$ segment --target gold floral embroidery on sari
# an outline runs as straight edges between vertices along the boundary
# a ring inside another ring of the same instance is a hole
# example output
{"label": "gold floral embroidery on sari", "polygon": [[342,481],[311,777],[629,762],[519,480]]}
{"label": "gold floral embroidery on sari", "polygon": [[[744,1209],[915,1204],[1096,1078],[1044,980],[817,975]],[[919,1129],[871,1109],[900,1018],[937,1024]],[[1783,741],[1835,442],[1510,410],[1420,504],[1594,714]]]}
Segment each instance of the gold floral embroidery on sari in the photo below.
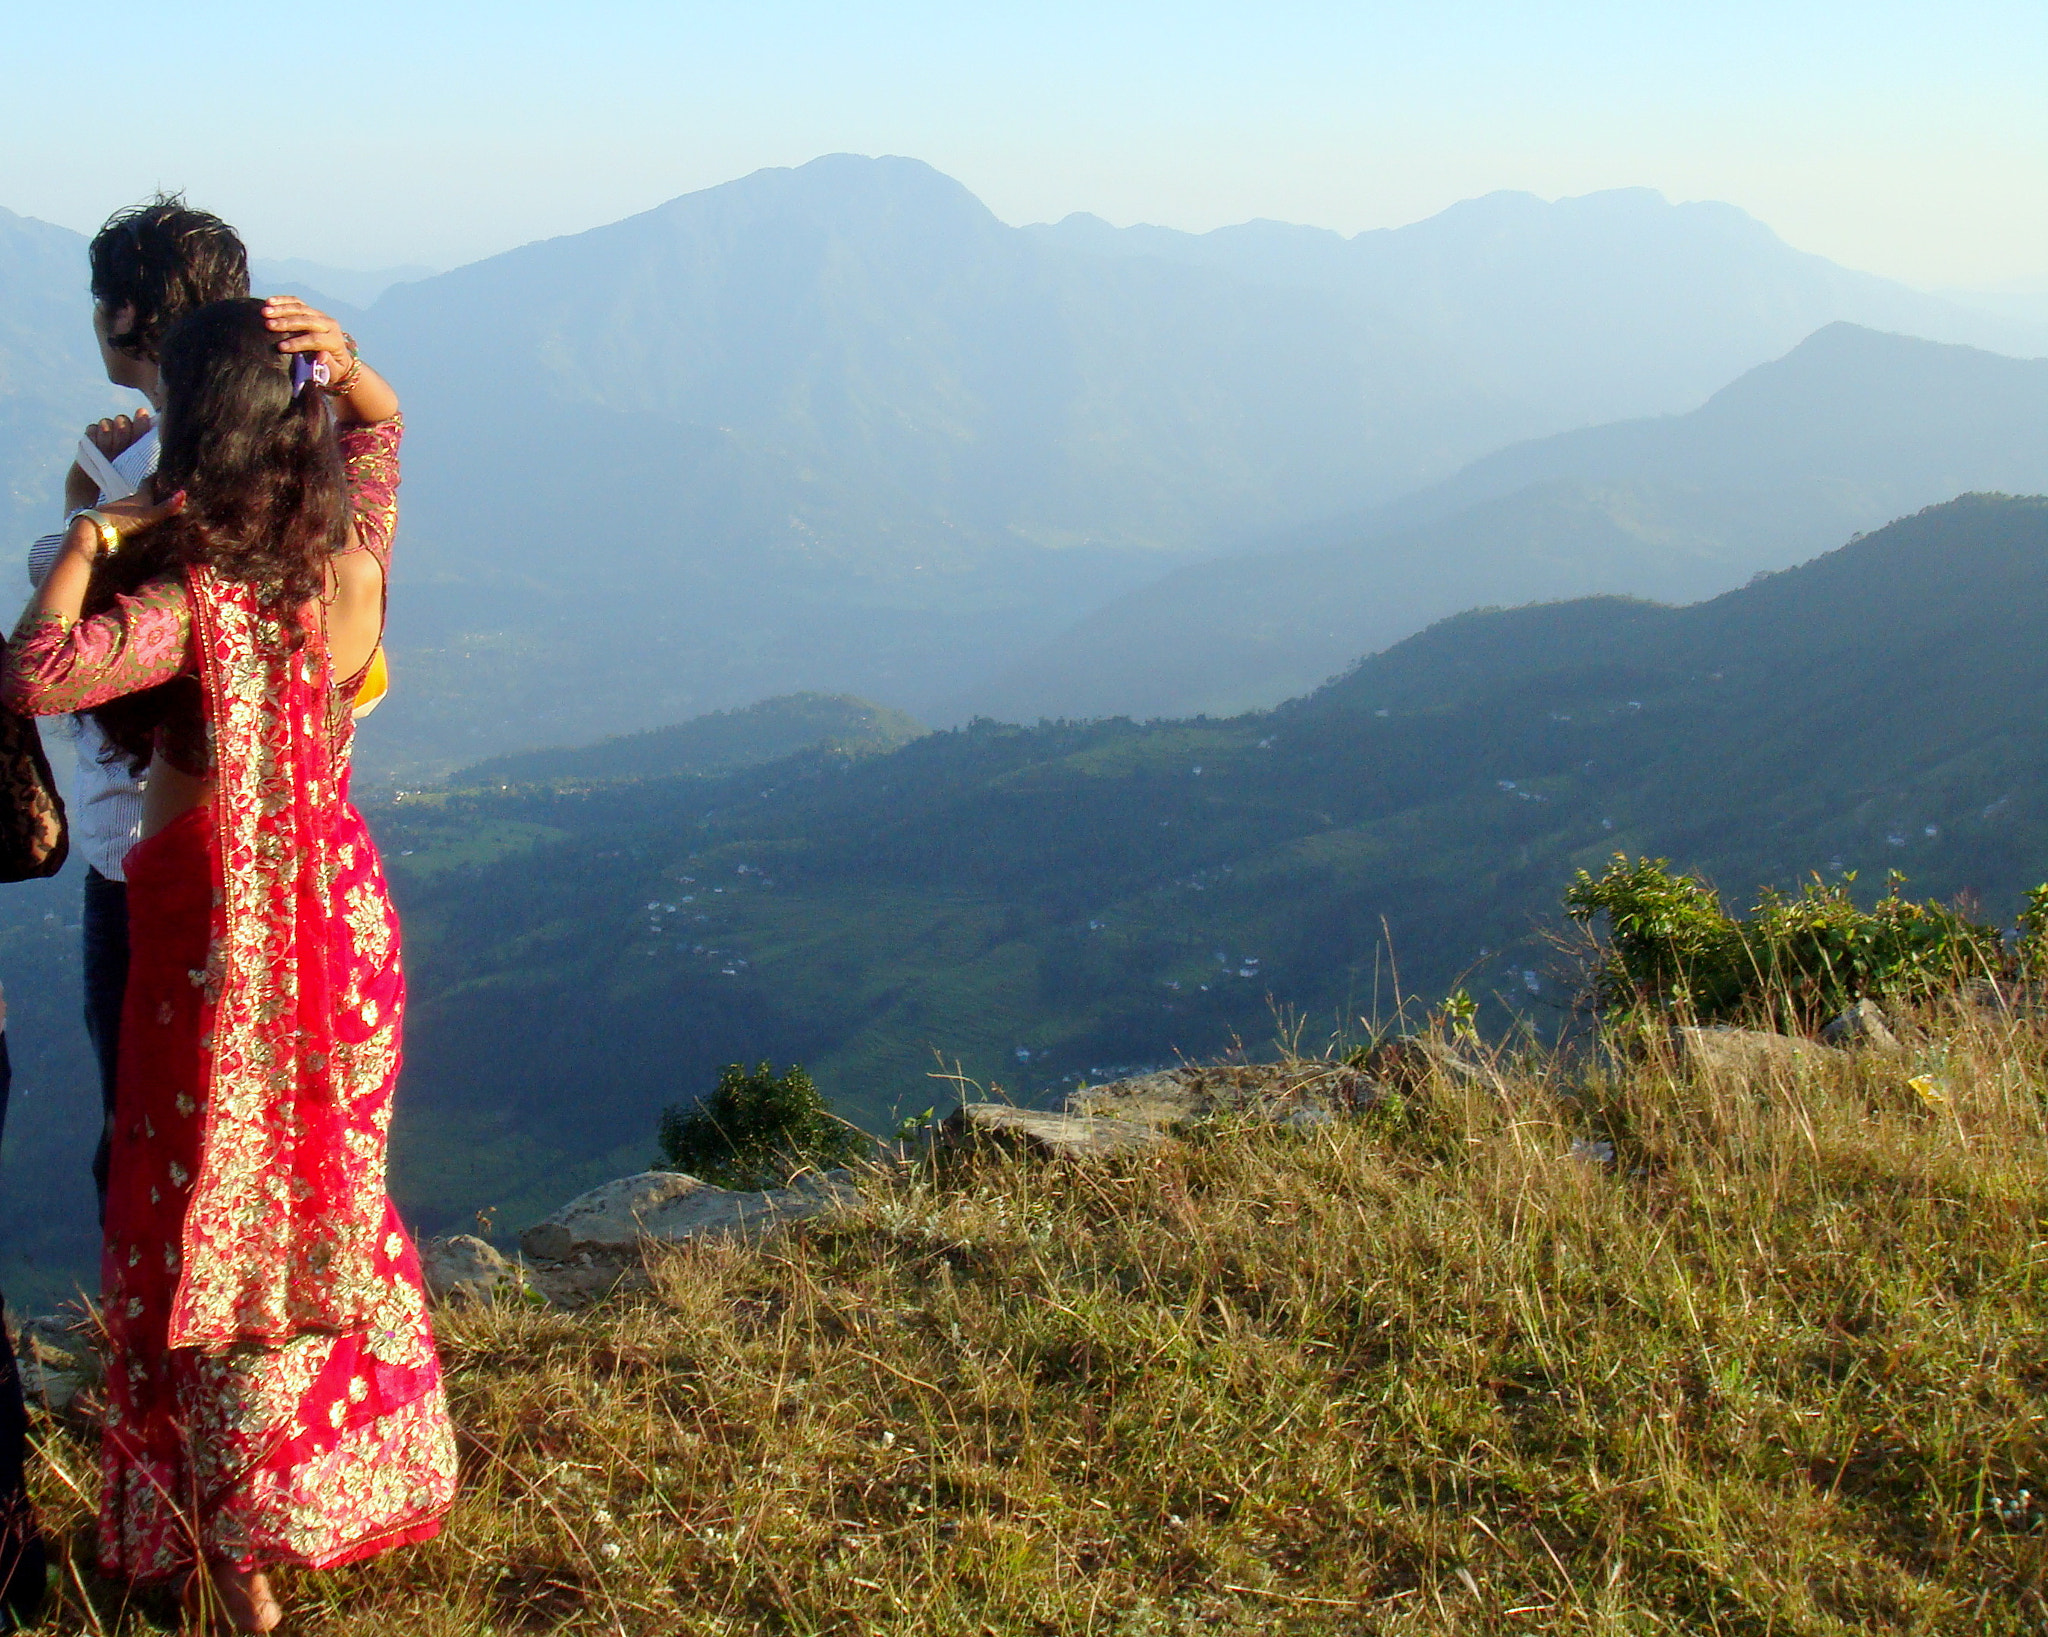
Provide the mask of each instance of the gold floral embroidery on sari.
{"label": "gold floral embroidery on sari", "polygon": [[185,1219],[182,1275],[171,1315],[170,1346],[220,1347],[239,1341],[281,1342],[309,1330],[336,1331],[360,1322],[375,1291],[360,1161],[341,1138],[344,1119],[326,1072],[335,1036],[334,843],[343,805],[321,705],[330,687],[324,645],[309,618],[297,644],[247,587],[198,566],[189,570],[195,641],[215,749],[215,954],[203,976],[202,1038],[211,1045],[200,1167]]}

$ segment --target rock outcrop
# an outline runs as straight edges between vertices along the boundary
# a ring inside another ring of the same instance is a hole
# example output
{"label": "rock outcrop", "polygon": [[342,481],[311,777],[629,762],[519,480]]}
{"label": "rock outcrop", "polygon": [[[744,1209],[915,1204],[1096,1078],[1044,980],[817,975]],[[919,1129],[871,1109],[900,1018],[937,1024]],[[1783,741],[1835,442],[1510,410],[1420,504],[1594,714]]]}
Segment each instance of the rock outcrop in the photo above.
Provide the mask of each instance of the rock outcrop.
{"label": "rock outcrop", "polygon": [[1677,1028],[1673,1034],[1682,1062],[1695,1073],[1745,1080],[1780,1082],[1845,1061],[1848,1054],[1834,1047],[1776,1032],[1724,1026],[1686,1027]]}
{"label": "rock outcrop", "polygon": [[520,1235],[521,1249],[530,1257],[555,1262],[586,1254],[611,1255],[636,1251],[643,1242],[680,1243],[705,1236],[746,1232],[818,1214],[853,1192],[850,1174],[842,1171],[802,1180],[786,1188],[761,1191],[728,1191],[681,1172],[649,1171],[607,1183],[580,1196]]}
{"label": "rock outcrop", "polygon": [[424,1241],[419,1248],[423,1279],[430,1298],[436,1301],[464,1300],[485,1302],[523,1295],[529,1287],[524,1269],[481,1238],[465,1234]]}
{"label": "rock outcrop", "polygon": [[1031,1110],[998,1103],[964,1103],[942,1124],[942,1139],[956,1146],[992,1144],[1047,1158],[1099,1158],[1156,1145],[1164,1140],[1164,1129],[1158,1125],[1095,1114]]}
{"label": "rock outcrop", "polygon": [[[932,1134],[939,1147],[958,1149],[988,1146],[1043,1159],[1098,1160],[1157,1147],[1197,1122],[1224,1118],[1313,1133],[1397,1090],[1410,1090],[1432,1076],[1498,1089],[1499,1077],[1489,1065],[1432,1036],[1385,1043],[1362,1064],[1320,1061],[1182,1067],[1078,1089],[1055,1111],[981,1101],[964,1103]],[[677,1244],[710,1236],[760,1233],[817,1215],[858,1193],[851,1173],[842,1170],[804,1179],[786,1188],[752,1192],[726,1190],[681,1172],[647,1171],[591,1189],[520,1235],[527,1286],[559,1304],[576,1305],[644,1283],[643,1252],[649,1244]],[[441,1299],[500,1291],[506,1276],[479,1249],[447,1240],[445,1270],[432,1275]]]}
{"label": "rock outcrop", "polygon": [[1369,1074],[1343,1063],[1304,1062],[1276,1064],[1229,1064],[1179,1068],[1077,1090],[1065,1100],[1069,1114],[1114,1118],[1170,1131],[1199,1120],[1231,1115],[1280,1123],[1302,1108],[1344,1113],[1367,1105],[1381,1093],[1381,1085]]}
{"label": "rock outcrop", "polygon": [[1306,1130],[1369,1105],[1386,1089],[1371,1073],[1340,1063],[1189,1066],[1080,1089],[1069,1095],[1059,1111],[1038,1110],[986,1102],[965,1103],[941,1126],[941,1140],[956,1146],[988,1143],[1041,1157],[1098,1158],[1157,1146],[1185,1127],[1206,1119],[1234,1117]]}
{"label": "rock outcrop", "polygon": [[59,1314],[29,1318],[20,1323],[13,1338],[24,1399],[58,1413],[69,1409],[81,1394],[94,1394],[105,1376],[95,1341],[95,1325],[88,1316]]}
{"label": "rock outcrop", "polygon": [[1818,1038],[1823,1044],[1840,1049],[1873,1051],[1896,1055],[1902,1048],[1884,1012],[1875,1001],[1864,997],[1833,1019],[1820,1030]]}
{"label": "rock outcrop", "polygon": [[[1379,1042],[1367,1053],[1360,1071],[1375,1087],[1404,1093],[1414,1090],[1433,1075],[1459,1085],[1474,1086],[1498,1092],[1504,1088],[1499,1072],[1475,1052],[1434,1035],[1420,1033]],[[1370,1098],[1353,1102],[1358,1107]]]}

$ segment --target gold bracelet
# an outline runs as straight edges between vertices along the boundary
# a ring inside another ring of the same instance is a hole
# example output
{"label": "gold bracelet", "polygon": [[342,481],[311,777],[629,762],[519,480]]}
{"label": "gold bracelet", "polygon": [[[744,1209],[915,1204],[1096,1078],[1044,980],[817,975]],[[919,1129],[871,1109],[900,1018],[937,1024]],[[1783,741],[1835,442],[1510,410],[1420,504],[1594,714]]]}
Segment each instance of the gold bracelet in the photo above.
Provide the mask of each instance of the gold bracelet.
{"label": "gold bracelet", "polygon": [[350,365],[340,378],[326,384],[322,389],[332,397],[345,397],[352,391],[362,372],[363,366],[360,357],[352,354]]}
{"label": "gold bracelet", "polygon": [[122,537],[112,520],[104,513],[94,508],[84,508],[74,514],[74,520],[86,520],[94,529],[98,537],[99,548],[95,555],[95,561],[103,560],[117,554],[122,544]]}

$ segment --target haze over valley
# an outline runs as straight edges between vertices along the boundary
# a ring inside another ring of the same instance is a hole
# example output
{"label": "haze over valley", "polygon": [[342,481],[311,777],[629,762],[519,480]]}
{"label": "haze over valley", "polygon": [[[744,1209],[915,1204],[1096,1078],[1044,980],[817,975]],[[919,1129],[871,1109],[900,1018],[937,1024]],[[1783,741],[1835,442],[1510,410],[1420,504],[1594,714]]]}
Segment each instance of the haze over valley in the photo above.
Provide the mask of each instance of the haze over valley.
{"label": "haze over valley", "polygon": [[[958,184],[915,160],[838,156],[749,176],[612,225],[424,278],[364,274],[375,301],[347,319],[369,350],[398,360],[409,411],[405,552],[390,648],[404,678],[364,748],[365,776],[427,779],[487,755],[653,726],[799,689],[859,693],[939,724],[969,715],[1154,713],[1271,704],[1462,605],[1596,591],[1703,596],[1965,488],[2039,487],[2038,443],[2017,423],[1979,447],[1936,412],[1982,373],[1988,424],[2033,376],[1882,340],[1808,342],[1836,322],[2020,356],[2048,352],[2048,327],[1840,268],[1792,249],[1732,205],[1672,204],[1644,189],[1557,201],[1489,194],[1409,227],[1352,237],[1262,221],[1199,236],[1072,217],[1048,227],[1006,227]],[[22,536],[48,513],[73,426],[119,400],[94,379],[75,235],[7,216],[0,390],[8,519]],[[1693,417],[1527,447],[1466,471],[1505,446],[1642,417]],[[1333,548],[1331,563],[1227,564],[1284,545]],[[1801,418],[1833,393],[1855,418],[1832,433]],[[1893,459],[1931,427],[1941,454]],[[1774,447],[1786,418],[1802,421],[1793,448]],[[1202,641],[1171,635],[1198,608]]]}
{"label": "haze over valley", "polygon": [[[1312,1048],[1389,1018],[1397,996],[1478,995],[1491,1032],[1518,1015],[1547,1034],[1568,1020],[1582,976],[1554,944],[1564,886],[1617,851],[1675,858],[1747,906],[1760,888],[1855,872],[1872,892],[1895,867],[1924,895],[1970,894],[1988,919],[2010,921],[2048,858],[2048,731],[2036,706],[2048,678],[2048,498],[1971,497],[1928,509],[1790,571],[1685,608],[1609,596],[1455,616],[1273,711],[1200,722],[977,725],[925,735],[850,701],[792,700],[705,722],[688,748],[674,734],[615,739],[604,751],[500,762],[376,811],[410,934],[409,1102],[401,1116],[397,1188],[410,1217],[442,1229],[493,1206],[528,1221],[557,1197],[645,1162],[649,1108],[689,1096],[732,1060],[804,1061],[848,1116],[877,1132],[957,1094],[948,1072],[1032,1104],[1117,1074],[1245,1048],[1257,1056],[1292,1029]],[[760,761],[733,766],[738,733],[762,744]]]}
{"label": "haze over valley", "polygon": [[1253,550],[1184,567],[1122,596],[990,683],[969,693],[960,709],[1014,721],[1053,716],[1236,714],[1305,692],[1354,661],[1458,610],[1604,592],[1689,602],[1804,561],[1894,518],[1967,491],[2038,493],[2048,488],[2048,359],[2015,359],[1837,322],[1737,379],[1691,413],[1620,422],[1513,445],[1391,503],[1280,533]]}

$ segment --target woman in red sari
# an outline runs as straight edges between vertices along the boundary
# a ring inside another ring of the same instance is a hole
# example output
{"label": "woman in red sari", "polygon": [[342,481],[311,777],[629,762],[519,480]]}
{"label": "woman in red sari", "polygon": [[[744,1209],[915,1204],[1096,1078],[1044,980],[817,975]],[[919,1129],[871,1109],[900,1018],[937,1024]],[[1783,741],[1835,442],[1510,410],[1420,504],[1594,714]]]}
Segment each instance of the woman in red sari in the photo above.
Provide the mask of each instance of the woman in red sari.
{"label": "woman in red sari", "polygon": [[454,1492],[456,1459],[414,1251],[385,1193],[385,1153],[404,997],[395,921],[376,848],[348,795],[352,700],[380,640],[402,429],[395,397],[331,335],[277,339],[317,318],[239,300],[199,308],[163,341],[162,455],[154,495],[82,515],[7,651],[0,697],[33,714],[93,709],[115,745],[149,761],[142,839],[126,859],[132,930],[101,1283],[110,1354],[100,1527],[102,1566],[137,1582],[190,1576],[202,1563],[234,1627],[265,1632],[283,1617],[262,1570],[278,1562],[328,1568],[435,1534]]}

